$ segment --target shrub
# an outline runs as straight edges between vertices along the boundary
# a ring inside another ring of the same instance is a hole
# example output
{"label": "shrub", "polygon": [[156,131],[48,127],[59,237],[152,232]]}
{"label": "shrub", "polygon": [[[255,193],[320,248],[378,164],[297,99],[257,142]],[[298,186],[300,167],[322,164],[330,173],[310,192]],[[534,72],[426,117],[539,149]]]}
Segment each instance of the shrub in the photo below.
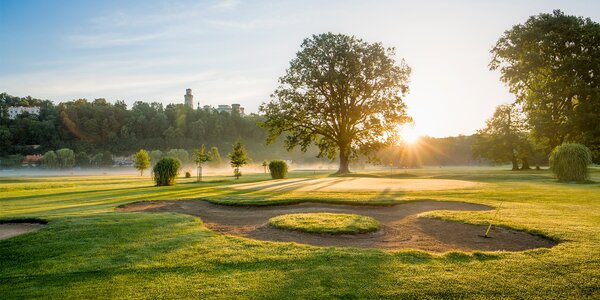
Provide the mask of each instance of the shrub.
{"label": "shrub", "polygon": [[592,161],[591,151],[583,145],[579,144],[567,144],[567,143],[556,147],[552,152],[550,156],[550,164],[552,172],[555,174],[558,180],[568,182],[573,181],[582,182],[588,179],[588,166]]}
{"label": "shrub", "polygon": [[185,178],[191,178],[191,173],[188,171],[186,171],[185,174]]}
{"label": "shrub", "polygon": [[272,179],[281,179],[285,178],[288,172],[288,166],[286,162],[284,161],[278,160],[274,160],[269,163],[269,168]]}
{"label": "shrub", "polygon": [[178,174],[181,167],[181,162],[179,159],[171,157],[166,157],[159,160],[155,165],[153,169],[153,174],[154,180],[157,186],[166,186],[175,185],[175,179]]}

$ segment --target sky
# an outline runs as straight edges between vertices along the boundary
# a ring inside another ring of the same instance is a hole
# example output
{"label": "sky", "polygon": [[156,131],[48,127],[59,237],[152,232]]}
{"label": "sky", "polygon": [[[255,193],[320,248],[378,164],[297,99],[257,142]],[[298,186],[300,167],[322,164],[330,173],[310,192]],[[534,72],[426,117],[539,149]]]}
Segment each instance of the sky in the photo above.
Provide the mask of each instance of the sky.
{"label": "sky", "polygon": [[488,69],[491,56],[489,51],[504,31],[534,15],[560,9],[569,14],[587,17],[600,22],[600,1],[478,0],[466,1],[249,1],[224,0],[220,1],[126,1],[0,0],[0,91],[16,96],[29,96],[61,102],[80,98],[118,100],[131,104],[136,101],[156,101],[164,103],[182,103],[186,87],[193,90],[194,100],[202,105],[241,103],[248,112],[257,112],[260,104],[267,101],[304,39],[318,33],[330,32],[354,35],[369,42],[381,42],[385,46],[396,48],[396,60],[404,59],[412,69],[410,92],[405,98],[409,113],[415,120],[414,133],[436,137],[471,134],[483,126],[498,104],[514,101],[513,97],[499,80],[499,74]]}

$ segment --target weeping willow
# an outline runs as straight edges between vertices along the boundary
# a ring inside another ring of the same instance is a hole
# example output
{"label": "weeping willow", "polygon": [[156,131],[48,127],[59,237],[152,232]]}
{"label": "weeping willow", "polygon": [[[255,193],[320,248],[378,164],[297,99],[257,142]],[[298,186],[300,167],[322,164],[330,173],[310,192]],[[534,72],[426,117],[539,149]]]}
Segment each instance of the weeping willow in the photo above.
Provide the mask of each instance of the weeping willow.
{"label": "weeping willow", "polygon": [[153,169],[153,174],[154,180],[157,186],[168,186],[175,185],[175,179],[178,174],[181,167],[181,162],[179,159],[171,157],[166,157],[159,160],[156,164]]}
{"label": "weeping willow", "polygon": [[592,163],[592,158],[591,151],[583,145],[579,144],[573,144],[565,143],[555,148],[550,155],[550,164],[552,172],[554,173],[559,181],[568,182],[584,182],[589,178],[588,165]]}

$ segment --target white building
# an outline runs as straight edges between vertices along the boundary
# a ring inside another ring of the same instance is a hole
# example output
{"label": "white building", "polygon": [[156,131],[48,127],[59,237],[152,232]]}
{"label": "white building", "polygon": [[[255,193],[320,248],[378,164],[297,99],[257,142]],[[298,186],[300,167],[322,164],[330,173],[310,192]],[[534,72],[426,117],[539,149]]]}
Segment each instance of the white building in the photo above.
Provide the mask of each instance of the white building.
{"label": "white building", "polygon": [[40,107],[30,107],[16,106],[12,106],[8,108],[8,116],[10,120],[14,120],[15,119],[20,115],[26,112],[32,115],[39,115],[40,111]]}

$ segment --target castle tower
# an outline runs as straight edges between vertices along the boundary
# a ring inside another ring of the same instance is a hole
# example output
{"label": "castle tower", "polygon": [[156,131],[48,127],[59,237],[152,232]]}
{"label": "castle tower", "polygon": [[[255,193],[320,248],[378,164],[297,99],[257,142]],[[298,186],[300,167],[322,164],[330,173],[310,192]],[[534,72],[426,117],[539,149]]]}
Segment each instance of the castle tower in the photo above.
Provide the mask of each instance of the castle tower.
{"label": "castle tower", "polygon": [[186,93],[184,96],[185,101],[185,105],[193,109],[194,107],[192,91],[189,87],[187,90],[186,88]]}

